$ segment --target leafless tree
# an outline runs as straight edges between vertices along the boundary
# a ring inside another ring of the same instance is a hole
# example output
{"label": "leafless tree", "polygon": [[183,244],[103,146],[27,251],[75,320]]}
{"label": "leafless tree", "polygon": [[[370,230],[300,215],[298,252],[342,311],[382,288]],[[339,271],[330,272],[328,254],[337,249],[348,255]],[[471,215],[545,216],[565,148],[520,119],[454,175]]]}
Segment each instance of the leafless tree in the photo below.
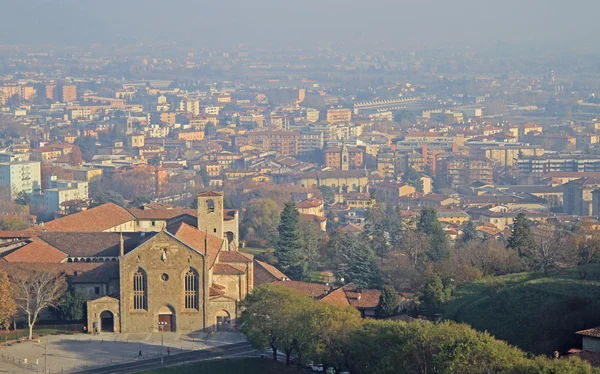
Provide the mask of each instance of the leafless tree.
{"label": "leafless tree", "polygon": [[526,260],[531,268],[536,269],[540,269],[544,271],[544,275],[547,275],[549,270],[565,262],[569,257],[570,251],[566,244],[569,238],[568,233],[553,224],[543,224],[533,228],[534,239],[535,245],[525,253]]}
{"label": "leafless tree", "polygon": [[574,251],[571,262],[577,265],[579,274],[583,280],[587,277],[588,266],[592,261],[600,256],[600,232],[592,221],[586,220],[579,224],[576,228],[568,243],[567,247]]}
{"label": "leafless tree", "polygon": [[28,339],[32,341],[33,333],[33,328],[38,319],[40,312],[49,307],[57,307],[60,301],[67,290],[67,285],[64,274],[33,270],[17,272],[11,279],[12,287],[13,297],[18,307],[27,317],[29,332]]}

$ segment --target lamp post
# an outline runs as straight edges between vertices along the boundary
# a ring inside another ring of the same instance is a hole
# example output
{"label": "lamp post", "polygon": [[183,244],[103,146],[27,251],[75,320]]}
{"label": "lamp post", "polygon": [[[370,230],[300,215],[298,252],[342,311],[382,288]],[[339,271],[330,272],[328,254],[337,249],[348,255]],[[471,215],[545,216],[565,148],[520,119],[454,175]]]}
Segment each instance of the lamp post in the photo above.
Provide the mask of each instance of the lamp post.
{"label": "lamp post", "polygon": [[165,322],[160,322],[159,320],[158,325],[158,327],[161,333],[161,366],[165,365],[164,364],[163,346],[164,342],[163,337],[163,330],[165,325],[167,325],[167,323]]}

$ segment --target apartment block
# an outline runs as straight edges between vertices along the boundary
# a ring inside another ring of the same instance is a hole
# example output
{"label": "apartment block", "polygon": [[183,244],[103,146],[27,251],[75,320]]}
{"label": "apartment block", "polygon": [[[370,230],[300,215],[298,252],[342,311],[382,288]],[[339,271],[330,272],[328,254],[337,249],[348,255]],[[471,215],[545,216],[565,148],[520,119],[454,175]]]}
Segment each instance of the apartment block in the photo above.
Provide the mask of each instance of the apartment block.
{"label": "apartment block", "polygon": [[32,161],[15,161],[13,162],[6,162],[0,163],[0,186],[2,186],[9,189],[11,198],[14,199],[21,193],[31,193],[36,189],[41,188],[41,166],[40,162]]}

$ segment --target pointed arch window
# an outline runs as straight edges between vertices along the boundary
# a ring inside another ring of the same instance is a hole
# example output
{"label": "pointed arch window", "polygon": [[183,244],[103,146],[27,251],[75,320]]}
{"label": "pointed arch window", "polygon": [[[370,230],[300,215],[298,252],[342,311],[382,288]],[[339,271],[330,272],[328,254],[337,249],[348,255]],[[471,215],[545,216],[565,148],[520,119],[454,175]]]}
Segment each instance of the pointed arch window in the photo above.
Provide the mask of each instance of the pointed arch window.
{"label": "pointed arch window", "polygon": [[133,278],[133,297],[134,295],[133,305],[135,310],[147,310],[147,276],[144,270],[139,267]]}
{"label": "pointed arch window", "polygon": [[199,276],[197,272],[191,267],[185,275],[184,283],[185,285],[185,309],[192,309],[199,310]]}

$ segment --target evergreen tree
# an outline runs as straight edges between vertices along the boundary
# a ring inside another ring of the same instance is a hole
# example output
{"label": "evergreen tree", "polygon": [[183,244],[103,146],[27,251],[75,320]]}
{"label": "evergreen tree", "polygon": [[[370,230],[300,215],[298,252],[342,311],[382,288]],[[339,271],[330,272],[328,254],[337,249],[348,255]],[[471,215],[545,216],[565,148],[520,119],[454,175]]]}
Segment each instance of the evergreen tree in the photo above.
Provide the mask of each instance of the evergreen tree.
{"label": "evergreen tree", "polygon": [[380,272],[376,262],[376,258],[371,248],[365,241],[350,235],[342,234],[337,238],[335,246],[337,254],[336,259],[338,262],[338,270],[335,275],[339,279],[344,278],[344,283],[353,282],[360,288],[376,287],[380,281]]}
{"label": "evergreen tree", "polygon": [[386,318],[394,315],[397,311],[400,301],[397,293],[392,286],[384,286],[382,290],[380,295],[379,302],[376,309],[376,316],[379,318]]}
{"label": "evergreen tree", "polygon": [[385,211],[385,224],[388,235],[390,244],[393,249],[397,249],[401,247],[402,243],[402,219],[399,207],[388,204]]}
{"label": "evergreen tree", "polygon": [[383,258],[390,252],[390,247],[388,242],[389,234],[386,230],[387,227],[384,213],[381,207],[376,206],[368,209],[363,233],[363,237],[370,245],[374,253],[383,260]]}
{"label": "evergreen tree", "polygon": [[469,220],[464,223],[462,227],[462,231],[461,242],[463,243],[467,243],[477,238],[476,227],[473,221]]}
{"label": "evergreen tree", "polygon": [[515,249],[520,256],[524,256],[531,248],[535,247],[535,242],[533,234],[525,213],[521,212],[522,213],[518,213],[513,222],[512,230],[511,231],[511,235],[508,239],[507,246],[509,248]]}
{"label": "evergreen tree", "polygon": [[279,236],[277,242],[275,254],[280,268],[284,273],[293,279],[300,280],[305,274],[306,265],[302,253],[302,240],[299,225],[300,215],[296,208],[295,203],[291,201],[286,203],[281,215],[278,231]]}
{"label": "evergreen tree", "polygon": [[426,234],[429,238],[429,247],[426,253],[430,260],[434,261],[438,261],[445,258],[449,255],[449,248],[447,236],[443,229],[441,224],[438,219],[436,210],[433,208],[422,208],[417,224],[417,231]]}

